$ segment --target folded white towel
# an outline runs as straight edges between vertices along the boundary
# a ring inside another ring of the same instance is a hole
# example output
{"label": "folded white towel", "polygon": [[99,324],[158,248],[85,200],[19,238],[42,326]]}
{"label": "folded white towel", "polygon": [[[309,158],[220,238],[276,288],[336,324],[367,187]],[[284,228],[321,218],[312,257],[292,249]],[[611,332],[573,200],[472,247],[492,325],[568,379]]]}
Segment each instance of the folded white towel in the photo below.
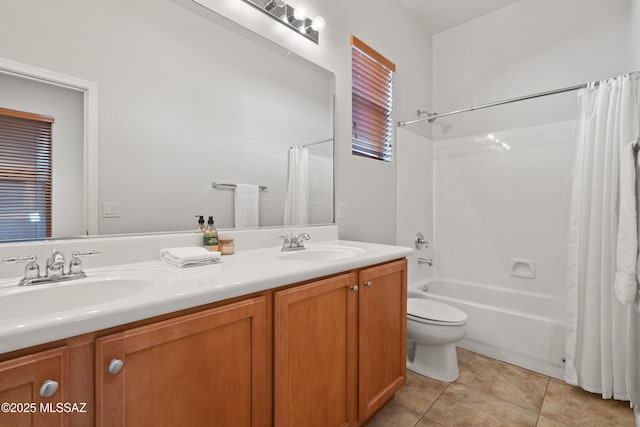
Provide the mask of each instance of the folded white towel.
{"label": "folded white towel", "polygon": [[220,261],[221,257],[221,253],[216,251],[210,251],[201,247],[177,247],[175,248],[167,248],[161,250],[160,255],[161,260],[172,265],[179,267],[188,267],[212,264]]}

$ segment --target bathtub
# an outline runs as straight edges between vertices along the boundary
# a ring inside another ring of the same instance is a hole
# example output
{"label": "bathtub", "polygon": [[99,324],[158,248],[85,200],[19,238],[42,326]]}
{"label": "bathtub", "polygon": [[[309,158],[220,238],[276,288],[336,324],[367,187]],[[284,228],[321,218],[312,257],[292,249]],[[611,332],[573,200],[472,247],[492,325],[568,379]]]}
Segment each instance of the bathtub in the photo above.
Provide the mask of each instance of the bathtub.
{"label": "bathtub", "polygon": [[466,282],[442,279],[430,279],[409,284],[408,289],[408,297],[428,298],[452,305],[464,311],[468,315],[467,336],[457,345],[465,349],[559,379],[563,379],[564,363],[565,327],[564,320],[565,304],[563,300],[546,295],[520,291]]}

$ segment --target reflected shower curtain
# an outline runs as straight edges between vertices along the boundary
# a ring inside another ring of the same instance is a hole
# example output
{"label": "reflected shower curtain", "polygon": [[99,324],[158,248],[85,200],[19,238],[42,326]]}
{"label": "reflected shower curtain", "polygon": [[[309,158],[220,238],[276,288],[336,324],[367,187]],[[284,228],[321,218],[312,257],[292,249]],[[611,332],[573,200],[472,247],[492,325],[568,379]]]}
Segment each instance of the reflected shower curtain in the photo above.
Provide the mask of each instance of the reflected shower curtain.
{"label": "reflected shower curtain", "polygon": [[[567,281],[568,289],[568,306],[565,381],[605,397],[638,402],[634,391],[637,387],[637,325],[638,317],[633,305],[623,304],[617,299],[614,290],[616,271],[629,271],[630,260],[635,260],[632,270],[634,284],[638,252],[637,237],[634,154],[633,148],[639,136],[640,118],[639,74],[634,73],[592,84],[579,92],[580,109],[577,126],[577,142],[572,184]],[[635,248],[630,243],[635,240]]]}
{"label": "reflected shower curtain", "polygon": [[284,225],[304,225],[309,223],[309,189],[308,166],[308,152],[307,148],[299,146],[289,148],[287,189],[284,212]]}

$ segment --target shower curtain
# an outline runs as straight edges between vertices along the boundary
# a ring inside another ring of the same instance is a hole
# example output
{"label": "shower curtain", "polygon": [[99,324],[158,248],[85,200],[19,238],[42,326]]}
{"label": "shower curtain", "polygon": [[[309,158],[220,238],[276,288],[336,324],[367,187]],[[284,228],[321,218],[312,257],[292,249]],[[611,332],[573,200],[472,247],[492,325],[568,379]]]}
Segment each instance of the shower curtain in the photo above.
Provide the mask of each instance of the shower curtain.
{"label": "shower curtain", "polygon": [[287,189],[284,212],[284,225],[304,225],[309,223],[309,190],[308,167],[308,152],[307,148],[299,146],[289,148]]}
{"label": "shower curtain", "polygon": [[[636,187],[634,147],[639,138],[640,110],[639,73],[634,73],[590,84],[579,92],[580,110],[576,129],[577,142],[572,184],[567,281],[568,289],[568,308],[565,377],[566,381],[607,398],[630,400],[638,406],[638,342],[637,283],[636,272],[638,252],[637,240]],[[633,292],[624,296],[614,290],[614,282],[633,286]]]}

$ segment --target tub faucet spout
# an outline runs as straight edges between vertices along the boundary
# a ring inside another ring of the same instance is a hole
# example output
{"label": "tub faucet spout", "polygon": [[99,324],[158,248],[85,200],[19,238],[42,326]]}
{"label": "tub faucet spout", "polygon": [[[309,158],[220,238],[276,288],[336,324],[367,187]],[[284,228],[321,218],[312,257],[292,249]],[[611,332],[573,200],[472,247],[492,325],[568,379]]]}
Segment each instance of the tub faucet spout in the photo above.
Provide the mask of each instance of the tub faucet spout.
{"label": "tub faucet spout", "polygon": [[434,265],[432,259],[428,259],[420,257],[418,259],[418,264],[426,264],[430,266]]}

